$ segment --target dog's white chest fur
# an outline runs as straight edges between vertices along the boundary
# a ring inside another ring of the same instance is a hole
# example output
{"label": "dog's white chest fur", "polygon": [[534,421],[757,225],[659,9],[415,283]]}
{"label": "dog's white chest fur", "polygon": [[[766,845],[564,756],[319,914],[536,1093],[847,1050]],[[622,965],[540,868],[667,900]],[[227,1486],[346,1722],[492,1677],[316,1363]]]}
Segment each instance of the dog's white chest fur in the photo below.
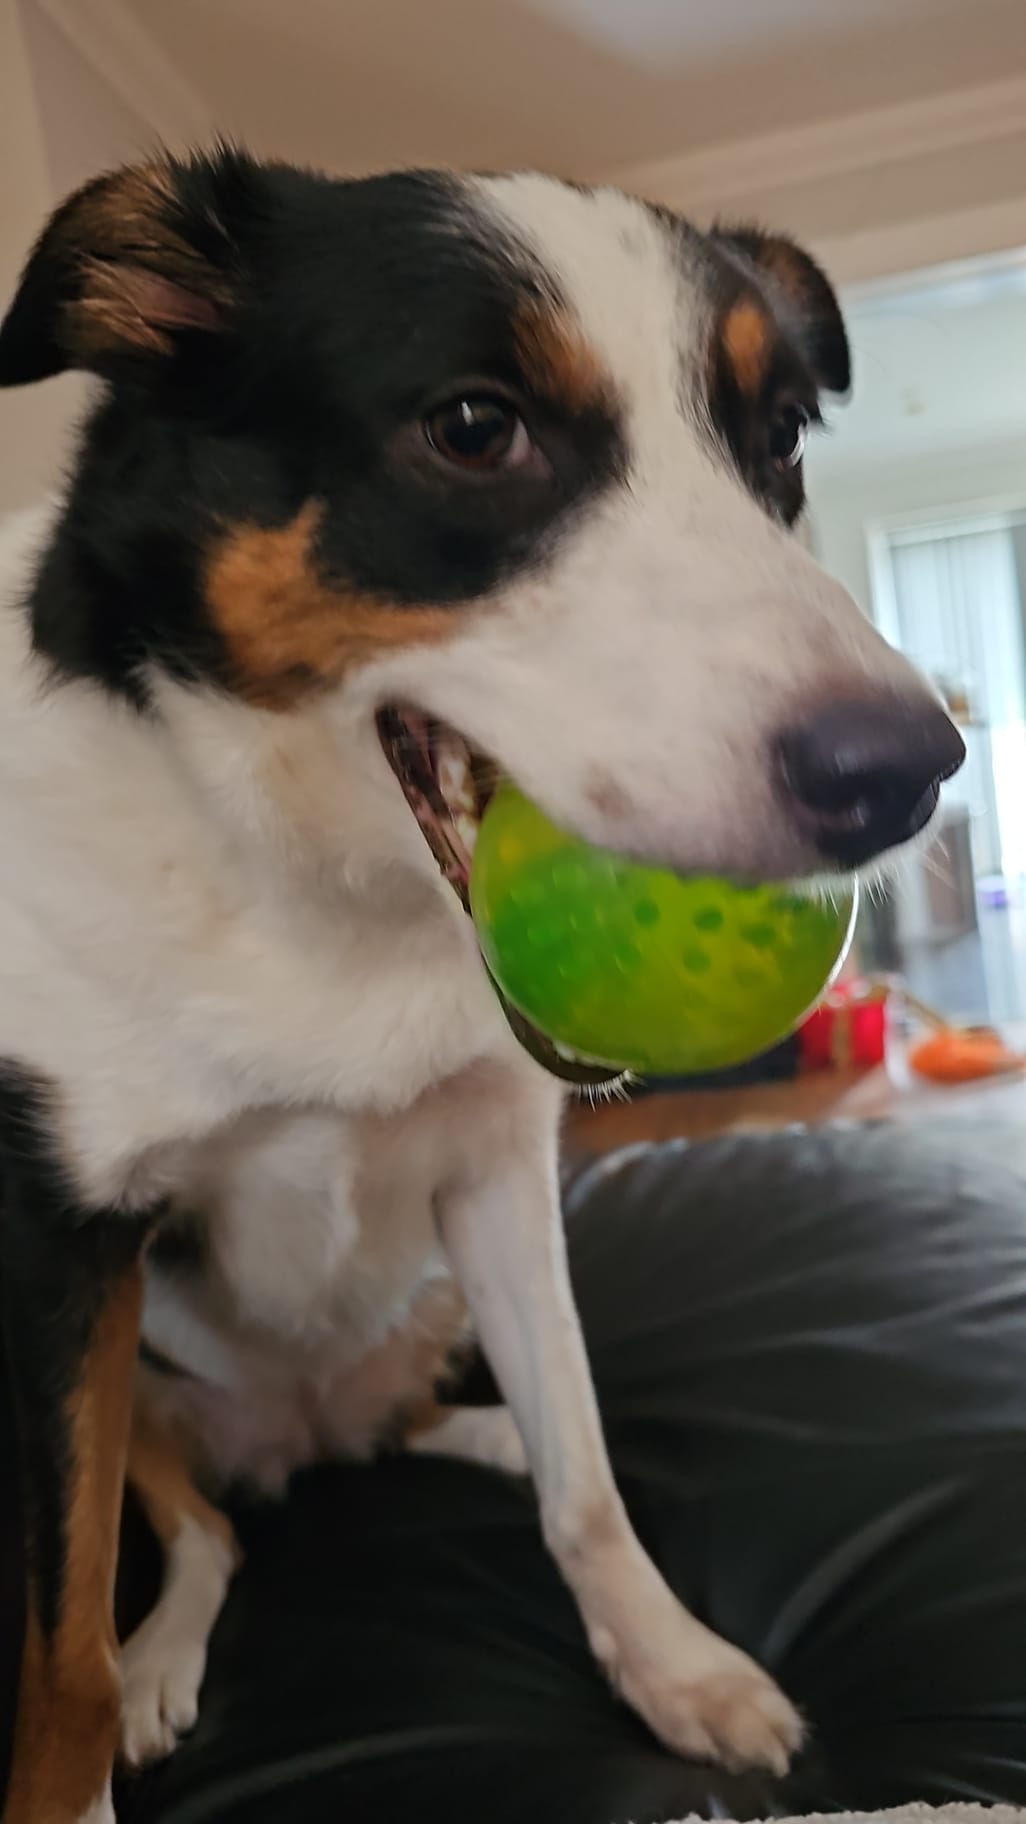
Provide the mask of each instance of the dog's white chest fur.
{"label": "dog's white chest fur", "polygon": [[350,1113],[399,1114],[483,1057],[518,1054],[479,965],[469,925],[435,867],[363,713],[349,717],[320,702],[290,718],[243,710],[201,692],[168,687],[149,721],[89,684],[64,685],[55,698],[31,653],[21,594],[49,520],[44,514],[13,523],[0,534],[0,852],[6,857],[0,940],[7,972],[0,1004],[0,1055],[61,1089],[56,1115],[63,1148],[87,1204],[138,1205],[178,1190],[208,1160],[211,1135],[230,1132],[256,1109],[329,1107]]}
{"label": "dog's white chest fur", "polygon": [[421,1361],[440,1317],[448,1324],[456,1301],[434,1224],[434,1191],[467,1152],[454,1125],[456,1097],[440,1091],[422,1098],[408,1114],[346,1118],[322,1111],[252,1114],[193,1153],[178,1194],[183,1208],[203,1211],[201,1268],[157,1265],[149,1273],[144,1333],[149,1344],[199,1377],[194,1381],[162,1377],[153,1390],[165,1409],[184,1420],[209,1471],[219,1478],[241,1477],[274,1489],[299,1465],[338,1453],[363,1456],[380,1441],[382,1424],[423,1391]]}
{"label": "dog's white chest fur", "polygon": [[488,1109],[514,1102],[519,1081],[543,1122],[554,1120],[559,1094],[517,1048],[485,979],[468,922],[438,872],[376,744],[322,705],[283,721],[171,687],[148,723],[89,684],[63,686],[56,702],[31,656],[19,589],[47,522],[44,515],[4,530],[0,566],[11,595],[0,607],[0,850],[9,861],[0,908],[0,952],[8,962],[0,1005],[0,1055],[56,1087],[54,1114],[64,1157],[86,1205],[145,1209],[159,1200],[202,1214],[206,1270],[192,1279],[152,1271],[147,1338],[208,1383],[206,1392],[170,1392],[219,1471],[276,1483],[297,1463],[337,1450],[370,1449],[387,1414],[424,1385],[423,1368],[383,1347],[414,1319],[430,1333],[449,1294],[433,1221],[434,1193],[488,1153]]}

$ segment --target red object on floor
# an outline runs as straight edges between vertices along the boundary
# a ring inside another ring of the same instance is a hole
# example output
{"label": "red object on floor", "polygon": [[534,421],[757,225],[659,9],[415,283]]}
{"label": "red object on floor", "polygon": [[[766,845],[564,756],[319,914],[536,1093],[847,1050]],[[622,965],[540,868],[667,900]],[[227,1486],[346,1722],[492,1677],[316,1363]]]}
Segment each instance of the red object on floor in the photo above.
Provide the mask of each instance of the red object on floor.
{"label": "red object on floor", "polygon": [[798,1035],[803,1067],[808,1070],[831,1068],[872,1068],[884,1062],[888,992],[886,987],[855,977],[834,987],[820,1005],[800,1027]]}

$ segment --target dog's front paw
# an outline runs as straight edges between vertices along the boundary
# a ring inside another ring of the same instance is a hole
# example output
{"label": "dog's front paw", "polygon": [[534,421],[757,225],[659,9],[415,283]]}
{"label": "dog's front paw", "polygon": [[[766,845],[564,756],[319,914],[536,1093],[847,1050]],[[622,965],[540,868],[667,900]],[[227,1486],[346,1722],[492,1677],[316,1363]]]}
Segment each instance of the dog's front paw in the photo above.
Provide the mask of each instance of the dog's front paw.
{"label": "dog's front paw", "polygon": [[199,1694],[205,1672],[206,1644],[157,1626],[148,1634],[146,1623],[122,1650],[122,1713],[121,1754],[126,1765],[136,1768],[169,1755],[179,1738],[193,1727],[197,1719]]}
{"label": "dog's front paw", "polygon": [[709,1631],[679,1607],[671,1623],[666,1620],[647,1638],[639,1631],[618,1639],[602,1625],[591,1629],[591,1646],[616,1689],[667,1746],[690,1758],[719,1763],[734,1771],[762,1767],[782,1777],[805,1736],[802,1719],[771,1678],[750,1658]]}

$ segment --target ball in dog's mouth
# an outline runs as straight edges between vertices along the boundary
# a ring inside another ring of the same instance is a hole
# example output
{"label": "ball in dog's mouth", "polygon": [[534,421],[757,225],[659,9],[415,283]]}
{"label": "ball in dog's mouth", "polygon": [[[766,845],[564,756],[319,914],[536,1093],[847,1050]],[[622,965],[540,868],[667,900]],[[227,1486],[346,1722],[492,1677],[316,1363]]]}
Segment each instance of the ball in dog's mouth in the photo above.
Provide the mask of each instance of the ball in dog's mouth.
{"label": "ball in dog's mouth", "polygon": [[[442,722],[406,705],[389,705],[378,712],[377,722],[382,748],[444,878],[450,883],[465,911],[470,913],[470,876],[479,825],[503,776],[496,764],[474,748],[458,732]],[[509,1026],[524,1049],[552,1074],[579,1087],[595,1089],[618,1082],[623,1073],[587,1064],[564,1053],[513,1007],[496,988]]]}

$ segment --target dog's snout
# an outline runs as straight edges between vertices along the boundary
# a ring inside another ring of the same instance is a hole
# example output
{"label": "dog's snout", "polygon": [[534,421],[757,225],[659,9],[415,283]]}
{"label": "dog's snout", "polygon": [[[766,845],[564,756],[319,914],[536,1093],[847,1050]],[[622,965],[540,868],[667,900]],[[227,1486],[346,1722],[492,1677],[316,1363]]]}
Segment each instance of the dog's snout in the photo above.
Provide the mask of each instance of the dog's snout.
{"label": "dog's snout", "polygon": [[911,838],[927,824],[937,805],[940,785],[957,771],[965,758],[964,742],[942,708],[928,700],[916,703],[890,698],[836,703],[823,707],[810,721],[784,732],[777,746],[783,779],[793,810],[824,859],[852,868]]}

